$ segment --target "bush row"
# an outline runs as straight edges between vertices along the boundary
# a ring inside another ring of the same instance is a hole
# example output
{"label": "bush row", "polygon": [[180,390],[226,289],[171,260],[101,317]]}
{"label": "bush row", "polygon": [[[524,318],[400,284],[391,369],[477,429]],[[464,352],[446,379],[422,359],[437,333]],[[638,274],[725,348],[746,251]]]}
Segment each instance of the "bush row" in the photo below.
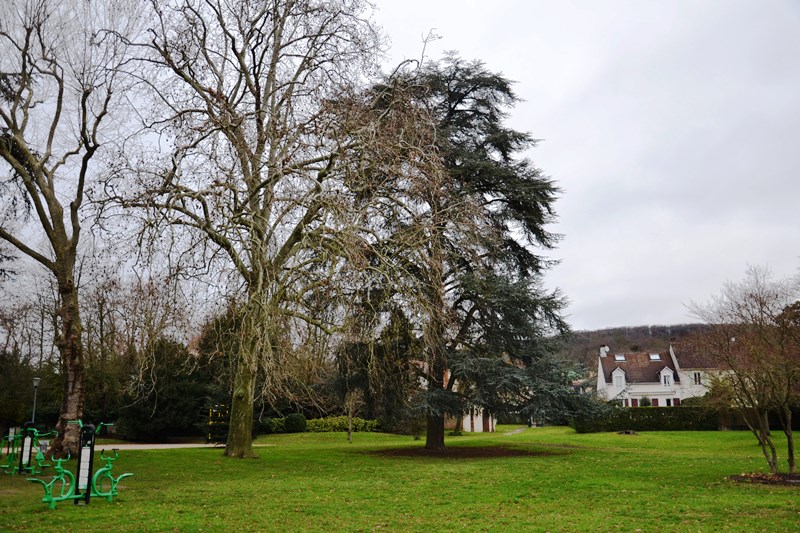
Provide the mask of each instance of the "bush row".
{"label": "bush row", "polygon": [[703,408],[689,407],[638,407],[634,408],[615,408],[608,411],[605,415],[592,418],[582,418],[573,420],[572,425],[578,433],[585,433],[628,430],[645,431],[712,430],[719,430],[719,414],[715,411]]}
{"label": "bush row", "polygon": [[257,424],[256,428],[259,433],[267,434],[284,433],[301,433],[307,431],[307,421],[304,415],[297,413],[293,413],[284,418],[267,418],[260,420]]}
{"label": "bush row", "polygon": [[[348,428],[348,418],[344,416],[336,416],[317,419],[306,420],[302,414],[295,413],[283,418],[264,418],[258,424],[258,432],[265,434],[311,432],[346,432]],[[354,432],[374,432],[379,430],[379,422],[375,420],[370,420],[354,417],[352,420]]]}
{"label": "bush row", "polygon": [[[348,429],[348,418],[345,416],[334,416],[317,419],[308,420],[307,430],[310,432],[346,432]],[[366,420],[361,418],[353,417],[352,422],[353,432],[374,432],[379,430],[379,422],[376,420]]]}

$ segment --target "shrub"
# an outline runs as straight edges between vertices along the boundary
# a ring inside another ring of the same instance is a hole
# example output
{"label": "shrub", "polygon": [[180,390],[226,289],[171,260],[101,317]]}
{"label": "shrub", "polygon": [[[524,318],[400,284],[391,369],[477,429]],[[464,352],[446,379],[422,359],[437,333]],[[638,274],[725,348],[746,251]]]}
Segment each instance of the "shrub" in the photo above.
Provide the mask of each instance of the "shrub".
{"label": "shrub", "polygon": [[[312,432],[346,432],[348,429],[348,418],[345,416],[329,417],[309,420],[307,423],[307,431]],[[361,418],[353,417],[352,422],[354,432],[373,432],[378,431],[379,425],[378,421],[374,420],[366,420]]]}
{"label": "shrub", "polygon": [[258,433],[264,434],[285,433],[285,418],[263,418],[258,421],[257,428]]}
{"label": "shrub", "polygon": [[297,413],[292,413],[285,418],[284,427],[286,433],[298,433],[305,432],[307,428],[307,421],[304,415]]}
{"label": "shrub", "polygon": [[704,396],[702,396],[687,398],[681,401],[681,407],[708,407],[709,405],[708,393]]}
{"label": "shrub", "polygon": [[573,420],[572,425],[578,433],[631,430],[644,431],[717,430],[719,426],[719,414],[715,411],[699,408],[682,406],[667,408],[625,408],[613,409],[603,415],[590,418],[584,418]]}

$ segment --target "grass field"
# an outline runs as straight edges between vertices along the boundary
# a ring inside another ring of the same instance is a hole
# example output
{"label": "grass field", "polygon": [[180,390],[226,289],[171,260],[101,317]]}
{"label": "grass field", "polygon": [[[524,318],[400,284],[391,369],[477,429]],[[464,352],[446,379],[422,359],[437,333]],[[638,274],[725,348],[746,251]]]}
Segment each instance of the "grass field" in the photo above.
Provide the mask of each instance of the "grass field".
{"label": "grass field", "polygon": [[357,434],[351,446],[343,434],[274,435],[258,438],[260,460],[227,460],[218,449],[123,451],[114,473],[135,472],[135,476],[122,481],[119,496],[111,503],[95,498],[89,507],[60,503],[55,511],[39,501],[43,490],[20,476],[0,476],[0,531],[452,531],[800,531],[800,487],[771,486],[728,482],[727,475],[766,470],[753,436],[743,432],[668,432],[633,435],[577,434],[567,428],[532,428],[515,435],[505,435],[513,427],[501,426],[497,434],[472,434],[448,438],[448,447],[506,446],[531,452],[528,456],[474,459],[431,457],[387,456],[377,452],[388,448],[421,447],[423,442],[386,434]]}

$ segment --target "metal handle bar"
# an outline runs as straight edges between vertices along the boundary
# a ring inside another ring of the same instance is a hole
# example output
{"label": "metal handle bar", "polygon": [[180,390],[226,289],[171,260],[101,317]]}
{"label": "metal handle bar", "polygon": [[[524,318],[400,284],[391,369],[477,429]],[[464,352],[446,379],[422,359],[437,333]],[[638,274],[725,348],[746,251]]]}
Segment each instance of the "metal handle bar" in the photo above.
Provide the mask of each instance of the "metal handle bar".
{"label": "metal handle bar", "polygon": [[113,447],[112,451],[114,452],[114,456],[113,457],[109,456],[108,457],[104,456],[104,454],[105,450],[103,448],[100,453],[100,458],[104,460],[109,460],[113,461],[118,459],[118,449]]}
{"label": "metal handle bar", "polygon": [[61,463],[64,461],[69,461],[71,457],[69,450],[66,458],[61,458],[55,459],[54,457],[54,460],[57,464],[57,466],[61,466]]}
{"label": "metal handle bar", "polygon": [[[98,434],[103,426],[109,426],[113,425],[113,423],[109,423],[99,422],[95,429],[95,434]],[[80,428],[83,428],[83,424],[82,420],[78,419],[80,420],[68,421],[68,424],[75,424],[79,425]]]}

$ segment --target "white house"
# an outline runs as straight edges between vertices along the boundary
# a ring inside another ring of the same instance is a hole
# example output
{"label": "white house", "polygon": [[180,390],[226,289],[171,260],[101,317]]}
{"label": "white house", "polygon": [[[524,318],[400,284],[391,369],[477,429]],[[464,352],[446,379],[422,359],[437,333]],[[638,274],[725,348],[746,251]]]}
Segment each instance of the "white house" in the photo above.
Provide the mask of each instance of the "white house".
{"label": "white house", "polygon": [[[464,415],[461,420],[462,426],[462,431],[469,432],[495,432],[496,422],[496,418],[492,415],[488,414],[482,409],[478,407],[472,407],[469,413]],[[445,422],[445,429],[454,430],[457,424],[457,419],[450,417],[446,417]]]}
{"label": "white house", "polygon": [[705,357],[693,352],[689,347],[671,343],[667,352],[657,353],[640,352],[636,353],[619,353],[611,354],[608,346],[601,346],[598,360],[597,379],[597,395],[607,400],[620,400],[625,407],[640,407],[643,398],[648,398],[654,406],[663,407],[679,406],[683,400],[704,395],[708,391],[709,376],[717,371],[713,364]]}
{"label": "white house", "polygon": [[[469,408],[469,412],[465,414],[461,417],[461,430],[467,432],[496,432],[496,418],[493,414],[489,414],[480,407],[474,405]],[[445,416],[445,430],[454,430],[458,425],[458,417],[452,416]],[[430,386],[429,382],[424,377],[420,377],[419,380],[421,385],[426,388]],[[449,369],[445,370],[444,383],[449,381],[451,374]],[[422,369],[427,369],[427,362],[420,361],[416,364]],[[454,386],[454,390],[458,390],[458,381]]]}

